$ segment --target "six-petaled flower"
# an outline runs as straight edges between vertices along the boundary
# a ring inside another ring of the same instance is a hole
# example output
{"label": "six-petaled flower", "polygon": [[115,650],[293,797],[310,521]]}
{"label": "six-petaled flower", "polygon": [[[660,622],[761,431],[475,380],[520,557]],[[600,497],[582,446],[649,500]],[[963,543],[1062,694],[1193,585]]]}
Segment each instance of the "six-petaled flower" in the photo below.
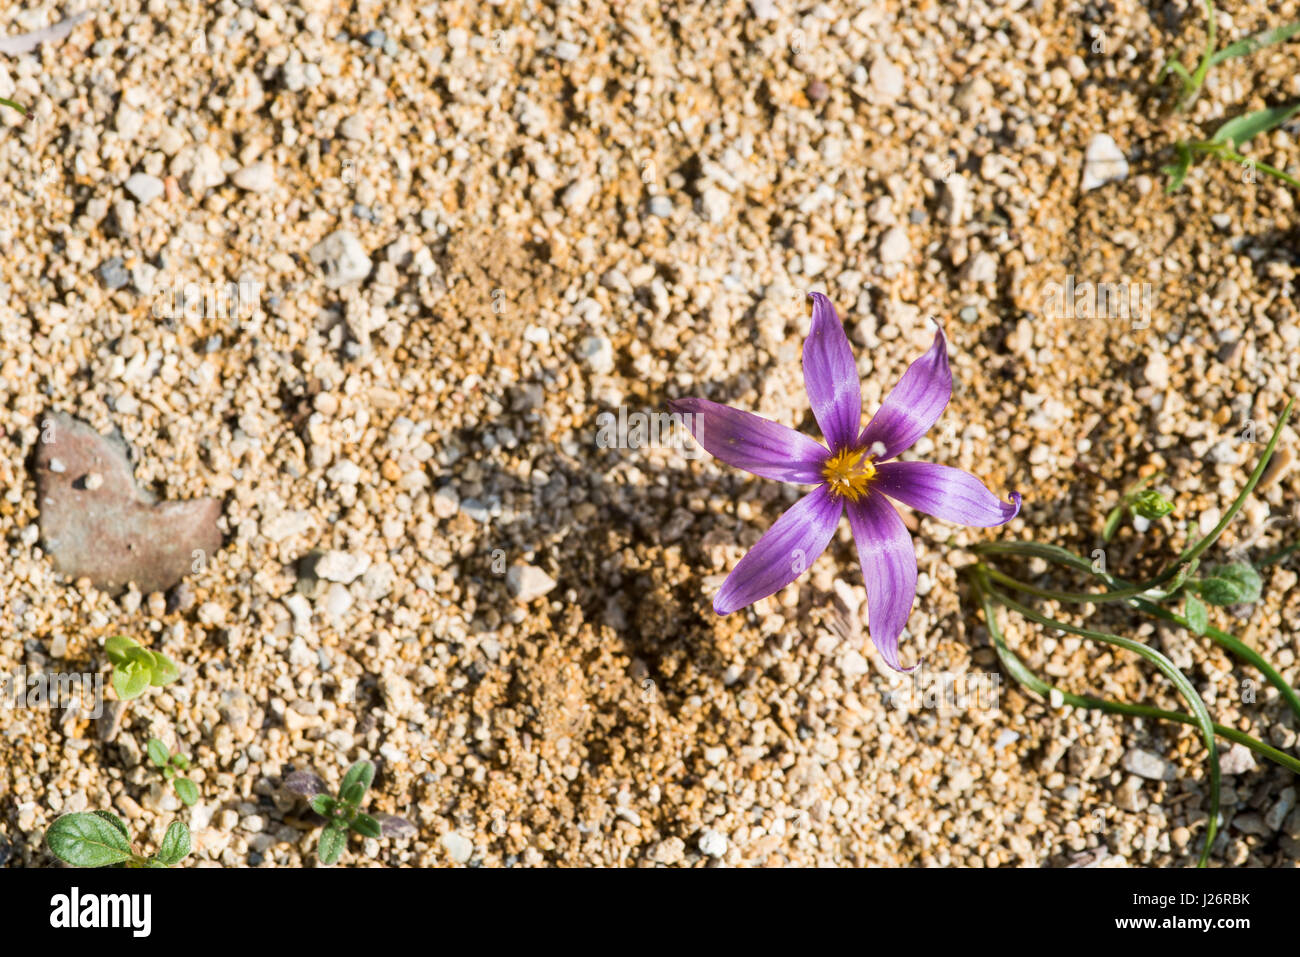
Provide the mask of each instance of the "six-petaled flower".
{"label": "six-petaled flower", "polygon": [[695,439],[715,458],[765,478],[817,486],[779,517],[731,572],[713,602],[716,613],[724,615],[754,603],[791,583],[826,549],[846,511],[857,548],[867,594],[869,630],[874,643],[889,666],[902,671],[897,645],[915,598],[918,565],[910,534],[889,498],[942,519],[966,525],[988,527],[1008,523],[1020,510],[1020,496],[1013,491],[1010,503],[1001,501],[977,478],[959,469],[934,463],[892,461],[918,441],[935,423],[951,398],[952,383],[943,331],[940,327],[928,352],[912,364],[866,426],[861,427],[862,401],[856,366],[845,330],[832,304],[823,294],[813,293],[812,325],[803,350],[804,381],[811,408],[828,446],[773,421],[698,397],[670,401],[672,411],[684,414]]}

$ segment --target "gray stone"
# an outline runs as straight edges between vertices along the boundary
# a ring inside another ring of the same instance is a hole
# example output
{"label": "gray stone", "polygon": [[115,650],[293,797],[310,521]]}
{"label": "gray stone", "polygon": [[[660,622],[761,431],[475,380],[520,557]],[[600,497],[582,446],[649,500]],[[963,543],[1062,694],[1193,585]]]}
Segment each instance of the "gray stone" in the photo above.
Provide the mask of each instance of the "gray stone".
{"label": "gray stone", "polygon": [[[209,559],[223,544],[217,524],[222,504],[217,498],[158,502],[146,491],[137,487],[122,443],[108,439],[84,423],[61,413],[49,413],[42,421],[42,432],[34,460],[42,537],[57,569],[70,578],[88,577],[98,588],[117,592],[133,581],[143,593],[166,591],[190,572],[198,558]],[[90,489],[84,479],[93,472],[102,476],[98,487]],[[56,457],[63,471],[51,467]]]}
{"label": "gray stone", "polygon": [[1131,749],[1123,755],[1122,764],[1124,769],[1142,778],[1150,780],[1161,780],[1166,781],[1173,780],[1175,776],[1175,770],[1171,764],[1163,758],[1153,753],[1139,749]]}
{"label": "gray stone", "polygon": [[1226,775],[1235,775],[1245,773],[1256,768],[1256,764],[1252,752],[1242,744],[1235,744],[1220,756],[1220,762],[1221,772]]}
{"label": "gray stone", "polygon": [[310,250],[308,258],[324,272],[326,285],[332,288],[340,288],[350,283],[365,279],[371,272],[372,262],[358,240],[349,232],[340,230],[328,236]]}
{"label": "gray stone", "polygon": [[120,730],[126,702],[115,700],[104,702],[102,712],[97,722],[97,734],[102,743],[112,743],[118,735]]}
{"label": "gray stone", "polygon": [[100,279],[106,288],[113,290],[121,288],[129,282],[130,276],[121,257],[112,257],[101,264],[98,271]]}

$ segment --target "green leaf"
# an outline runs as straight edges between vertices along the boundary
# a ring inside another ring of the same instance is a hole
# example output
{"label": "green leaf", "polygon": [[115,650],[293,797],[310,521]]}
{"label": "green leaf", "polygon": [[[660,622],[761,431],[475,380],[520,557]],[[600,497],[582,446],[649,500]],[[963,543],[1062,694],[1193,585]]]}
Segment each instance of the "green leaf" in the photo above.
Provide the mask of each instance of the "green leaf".
{"label": "green leaf", "polygon": [[175,821],[168,827],[156,856],[157,860],[162,862],[166,866],[171,866],[178,863],[190,853],[191,847],[191,836],[188,828],[182,821]]}
{"label": "green leaf", "polygon": [[66,863],[80,867],[102,867],[129,860],[133,857],[129,841],[121,828],[97,813],[71,813],[59,817],[46,832],[46,842],[53,854]]}
{"label": "green leaf", "polygon": [[382,828],[378,821],[369,815],[359,812],[351,822],[351,828],[363,836],[377,839],[382,836]]}
{"label": "green leaf", "polygon": [[340,795],[346,794],[355,783],[361,783],[361,795],[368,789],[373,781],[375,770],[373,763],[366,760],[361,760],[352,765],[345,774],[340,785]]}
{"label": "green leaf", "polygon": [[172,756],[171,761],[173,765],[181,770],[188,770],[190,766],[190,762],[187,756],[178,753],[178,754]]}
{"label": "green leaf", "polygon": [[1262,590],[1262,581],[1257,571],[1249,563],[1240,562],[1209,568],[1205,577],[1197,583],[1197,589],[1201,598],[1208,603],[1219,606],[1252,603],[1259,600]]}
{"label": "green leaf", "polygon": [[131,648],[139,646],[135,641],[124,635],[118,635],[108,638],[105,642],[104,649],[110,661],[115,665],[124,665],[127,661],[127,655]]}
{"label": "green leaf", "polygon": [[1192,594],[1188,594],[1185,599],[1184,614],[1189,627],[1197,636],[1204,635],[1208,625],[1208,609],[1204,602]]}
{"label": "green leaf", "polygon": [[324,816],[330,816],[338,806],[338,802],[332,797],[324,793],[314,795],[310,800],[310,805],[314,811]]}
{"label": "green leaf", "polygon": [[150,679],[152,685],[161,687],[178,679],[180,675],[179,667],[168,657],[158,652],[152,653],[155,660]]}
{"label": "green leaf", "polygon": [[1108,542],[1112,539],[1118,528],[1123,516],[1123,511],[1122,506],[1117,506],[1111,510],[1106,519],[1102,534],[1103,542]]}
{"label": "green leaf", "polygon": [[127,841],[129,846],[130,839],[130,835],[126,824],[118,816],[107,810],[97,810],[92,813],[111,823],[122,835]]}
{"label": "green leaf", "polygon": [[147,744],[147,753],[150,760],[158,767],[165,767],[169,764],[170,753],[164,743],[158,738],[151,738]]}
{"label": "green leaf", "polygon": [[1173,164],[1162,167],[1162,172],[1166,174],[1170,180],[1166,187],[1166,193],[1173,193],[1181,188],[1191,167],[1193,156],[1191,149],[1183,142],[1178,142],[1173,145],[1179,159]]}
{"label": "green leaf", "polygon": [[145,691],[149,684],[149,671],[137,664],[128,664],[113,669],[112,684],[119,699],[127,701],[137,697]]}
{"label": "green leaf", "polygon": [[125,655],[125,663],[128,665],[136,664],[141,666],[148,671],[152,671],[156,665],[156,657],[155,653],[137,644],[128,649]]}
{"label": "green leaf", "polygon": [[1286,40],[1300,31],[1300,22],[1262,32],[1224,47],[1215,53],[1210,60],[1212,66],[1230,58],[1246,56],[1260,49]]}
{"label": "green leaf", "polygon": [[1300,110],[1300,102],[1286,106],[1281,106],[1266,108],[1236,117],[1220,126],[1213,135],[1211,142],[1220,143],[1228,143],[1239,146],[1259,134],[1279,126]]}
{"label": "green leaf", "polygon": [[177,778],[174,782],[173,786],[175,791],[182,802],[187,806],[193,807],[199,799],[199,792],[197,787],[190,779],[184,778]]}
{"label": "green leaf", "polygon": [[345,828],[331,826],[324,829],[321,835],[318,850],[318,855],[321,863],[329,865],[334,863],[338,860],[346,846],[347,840],[347,832]]}
{"label": "green leaf", "polygon": [[1126,649],[1147,659],[1172,683],[1188,705],[1189,712],[1201,731],[1209,758],[1208,805],[1206,829],[1199,866],[1206,867],[1218,826],[1221,774],[1218,748],[1215,738],[1215,726],[1203,701],[1188,678],[1164,655],[1140,642],[1109,633],[1094,631],[1046,617],[992,588],[986,574],[977,580],[981,589],[992,600],[984,602],[986,624],[991,632],[997,625],[988,625],[995,620],[992,599],[1029,620],[1061,631],[1100,641]]}
{"label": "green leaf", "polygon": [[365,791],[365,787],[363,783],[359,781],[355,781],[341,790],[340,794],[340,798],[342,802],[353,807],[358,806],[364,797]]}
{"label": "green leaf", "polygon": [[1154,489],[1146,489],[1134,497],[1129,506],[1130,510],[1135,516],[1139,516],[1150,521],[1155,521],[1168,515],[1174,510],[1174,504]]}

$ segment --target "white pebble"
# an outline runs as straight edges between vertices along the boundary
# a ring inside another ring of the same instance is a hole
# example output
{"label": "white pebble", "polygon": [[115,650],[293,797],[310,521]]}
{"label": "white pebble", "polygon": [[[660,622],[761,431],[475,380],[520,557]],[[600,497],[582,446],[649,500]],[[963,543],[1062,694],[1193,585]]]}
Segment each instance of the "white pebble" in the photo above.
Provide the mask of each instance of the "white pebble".
{"label": "white pebble", "polygon": [[715,830],[710,829],[703,832],[698,843],[699,850],[708,857],[721,858],[726,854],[728,847],[728,840],[726,836]]}
{"label": "white pebble", "polygon": [[315,566],[315,573],[318,578],[343,584],[349,584],[363,574],[371,565],[371,557],[363,553],[354,554],[338,550],[330,550],[320,557]]}
{"label": "white pebble", "polygon": [[251,192],[266,192],[274,187],[276,180],[274,168],[267,162],[258,162],[242,168],[233,175],[232,180],[238,188]]}
{"label": "white pebble", "polygon": [[372,270],[372,262],[355,236],[345,231],[336,231],[309,250],[310,260],[324,272],[326,284],[331,288],[338,288],[367,277]]}
{"label": "white pebble", "polygon": [[158,177],[142,173],[134,173],[126,180],[125,189],[134,196],[138,203],[143,206],[162,194],[164,190],[164,183]]}
{"label": "white pebble", "polygon": [[511,567],[506,574],[507,589],[515,599],[523,605],[547,594],[556,587],[556,581],[543,570],[535,566],[519,564]]}
{"label": "white pebble", "polygon": [[614,358],[612,344],[608,339],[602,336],[593,336],[585,338],[581,346],[581,353],[583,358],[595,373],[602,374],[610,373],[614,368]]}
{"label": "white pebble", "polygon": [[1129,167],[1126,157],[1110,134],[1095,134],[1085,151],[1081,188],[1084,191],[1090,191],[1110,182],[1123,180],[1128,176]]}
{"label": "white pebble", "polygon": [[454,863],[461,864],[466,863],[470,858],[473,852],[473,845],[470,840],[457,832],[452,831],[442,836],[440,843]]}
{"label": "white pebble", "polygon": [[878,254],[881,262],[887,264],[904,262],[910,257],[911,251],[910,239],[906,230],[902,227],[893,227],[885,232],[879,243]]}

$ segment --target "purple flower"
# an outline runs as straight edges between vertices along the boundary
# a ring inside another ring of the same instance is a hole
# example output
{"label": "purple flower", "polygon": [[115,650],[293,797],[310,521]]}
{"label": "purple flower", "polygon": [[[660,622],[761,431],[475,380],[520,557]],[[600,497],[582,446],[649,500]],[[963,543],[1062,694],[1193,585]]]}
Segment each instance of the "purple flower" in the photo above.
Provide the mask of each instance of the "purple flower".
{"label": "purple flower", "polygon": [[1019,511],[1021,498],[1013,491],[1010,504],[1001,501],[978,479],[959,469],[934,463],[889,461],[916,443],[936,422],[951,397],[952,382],[942,328],[929,351],[910,366],[873,418],[860,431],[862,404],[855,362],[842,323],[827,296],[813,292],[812,325],[803,350],[804,380],[812,411],[830,449],[803,434],[752,414],[700,398],[673,400],[668,405],[683,416],[697,442],[717,459],[765,478],[817,486],[782,515],[732,570],[713,602],[715,611],[723,616],[768,596],[795,580],[827,547],[846,509],[857,548],[867,594],[870,635],[887,663],[902,672],[897,644],[915,597],[917,565],[911,538],[889,497],[941,519],[972,526],[991,527],[1009,522]]}

